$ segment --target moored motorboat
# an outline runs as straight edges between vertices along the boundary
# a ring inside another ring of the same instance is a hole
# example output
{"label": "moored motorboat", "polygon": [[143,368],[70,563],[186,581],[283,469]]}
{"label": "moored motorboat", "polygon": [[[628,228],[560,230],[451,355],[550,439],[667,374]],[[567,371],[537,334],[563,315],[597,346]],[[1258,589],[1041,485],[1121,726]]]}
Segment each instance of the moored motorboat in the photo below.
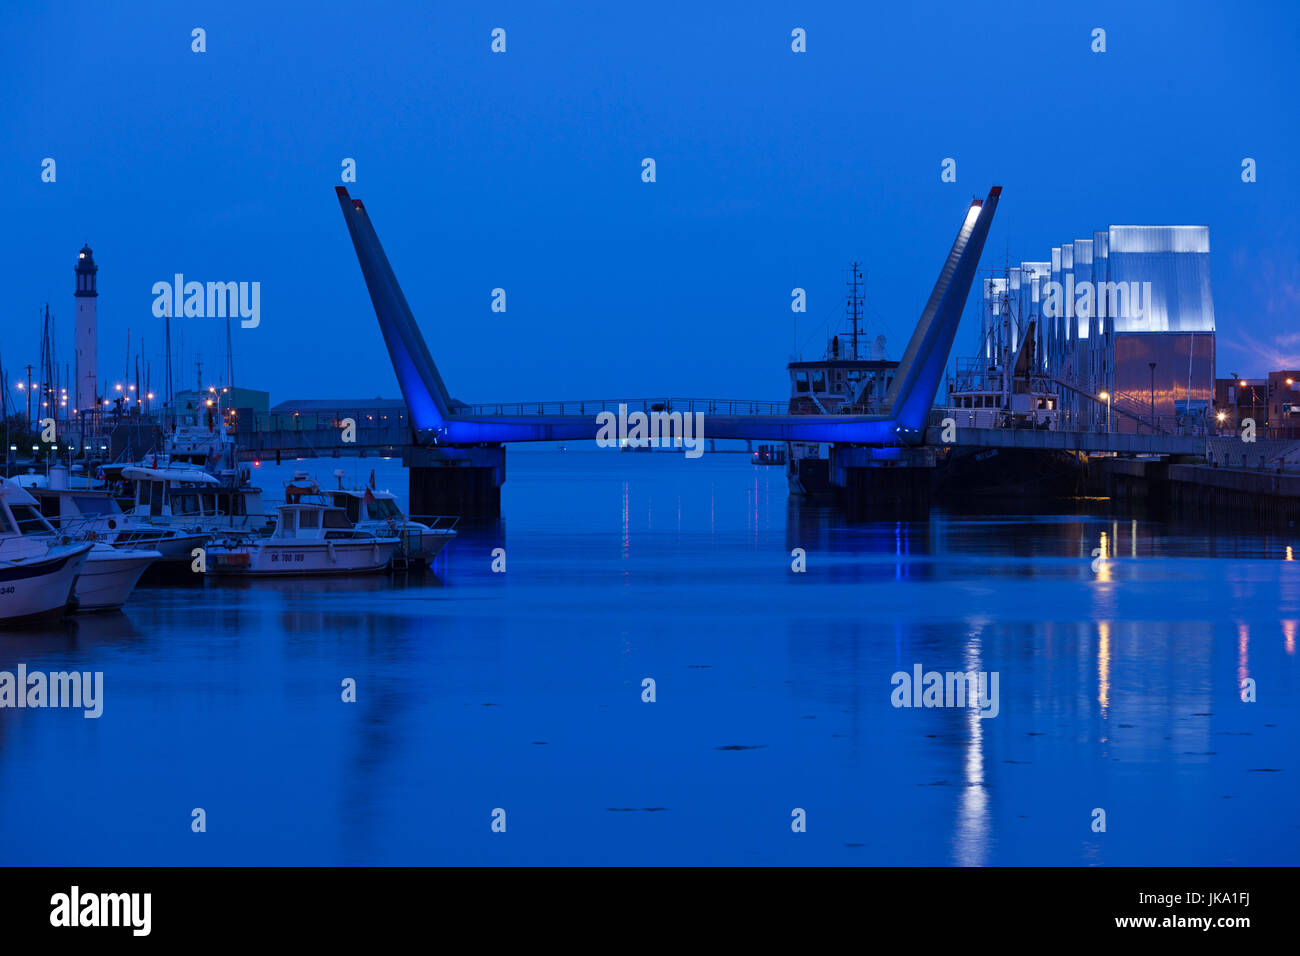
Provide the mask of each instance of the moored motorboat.
{"label": "moored motorboat", "polygon": [[164,557],[157,549],[119,548],[95,539],[94,532],[71,533],[66,529],[56,529],[40,511],[38,501],[26,490],[13,485],[7,489],[4,498],[6,516],[23,538],[55,545],[89,543],[89,550],[74,583],[73,593],[78,611],[97,611],[119,607],[125,602],[147,568]]}
{"label": "moored motorboat", "polygon": [[123,606],[146,570],[164,557],[158,550],[122,549],[96,542],[87,556],[87,560],[76,581],[74,591],[79,612],[109,610]]}
{"label": "moored motorboat", "polygon": [[63,544],[49,538],[23,534],[11,508],[11,503],[23,504],[22,499],[32,500],[19,486],[7,479],[0,479],[0,624],[10,624],[32,619],[63,614],[72,602],[74,586],[92,548],[89,542]]}
{"label": "moored motorboat", "polygon": [[21,476],[19,480],[25,490],[36,498],[41,514],[59,531],[74,538],[96,541],[120,549],[159,552],[159,564],[190,566],[195,549],[205,546],[209,535],[201,530],[154,522],[149,516],[125,513],[114,495],[108,491],[69,487],[56,468],[47,476]]}
{"label": "moored motorboat", "polygon": [[373,483],[361,489],[333,489],[325,496],[331,504],[344,510],[348,519],[358,529],[384,536],[396,537],[400,541],[396,557],[412,562],[432,562],[456,536],[455,526],[459,519],[455,516],[421,516],[421,521],[414,520],[403,513],[395,497],[391,492],[374,488]]}
{"label": "moored motorboat", "polygon": [[135,465],[122,470],[122,478],[133,483],[133,502],[129,509],[134,516],[149,519],[159,524],[212,534],[248,532],[257,533],[269,532],[273,516],[267,514],[263,506],[261,489],[246,483],[243,474],[231,472],[216,475],[191,465],[169,465],[157,467]]}
{"label": "moored motorboat", "polygon": [[383,536],[353,527],[343,509],[313,502],[299,502],[280,505],[274,529],[268,537],[234,537],[214,542],[207,550],[207,570],[215,574],[265,576],[356,574],[380,571],[387,567],[400,542],[397,537]]}

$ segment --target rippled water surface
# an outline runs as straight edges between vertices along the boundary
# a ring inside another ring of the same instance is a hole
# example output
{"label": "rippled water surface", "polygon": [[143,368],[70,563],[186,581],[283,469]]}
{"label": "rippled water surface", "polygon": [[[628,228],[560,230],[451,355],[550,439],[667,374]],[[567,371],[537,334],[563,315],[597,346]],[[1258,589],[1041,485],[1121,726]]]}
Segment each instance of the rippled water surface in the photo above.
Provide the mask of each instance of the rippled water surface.
{"label": "rippled water surface", "polygon": [[[123,611],[0,636],[0,669],[103,671],[105,710],[97,721],[70,710],[0,710],[0,864],[731,864],[1294,864],[1300,860],[1296,640],[1300,611],[1300,563],[1288,559],[1293,537],[1207,531],[1107,515],[1104,503],[1069,507],[1092,515],[939,514],[924,524],[847,524],[834,511],[791,504],[781,468],[754,468],[744,455],[621,454],[540,447],[510,449],[501,523],[463,530],[433,574],[140,588]],[[894,708],[892,674],[922,670],[997,672],[998,716],[982,719],[970,708]],[[397,461],[299,462],[326,483],[340,465],[352,480],[370,472],[405,499],[406,477]],[[295,466],[253,469],[272,495]],[[192,809],[206,810],[207,833],[191,832]],[[507,572],[491,572],[492,549],[505,548]],[[806,549],[807,572],[791,571],[793,548]],[[357,702],[341,701],[343,679],[356,679]],[[791,831],[794,809],[806,811],[806,833]],[[494,809],[505,810],[506,833],[492,832]],[[1105,810],[1106,832],[1093,832],[1094,809]],[[642,702],[644,679],[654,679],[655,702]],[[1249,678],[1257,700],[1241,700]]]}

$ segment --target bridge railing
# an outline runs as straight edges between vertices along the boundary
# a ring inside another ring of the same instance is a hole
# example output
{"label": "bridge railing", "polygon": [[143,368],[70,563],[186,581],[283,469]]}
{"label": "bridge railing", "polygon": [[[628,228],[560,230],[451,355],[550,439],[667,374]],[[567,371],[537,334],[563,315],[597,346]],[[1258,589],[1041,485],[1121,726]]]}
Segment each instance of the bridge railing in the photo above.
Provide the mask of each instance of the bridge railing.
{"label": "bridge railing", "polygon": [[[1153,434],[1152,420],[1148,417],[1138,421],[1113,416],[1109,429],[1104,418],[1098,422],[1086,412],[1076,412],[1066,409],[1025,411],[1017,412],[1004,408],[964,408],[936,406],[931,409],[929,424],[936,427],[941,426],[946,418],[952,418],[957,427],[984,428],[1031,429],[1035,428],[1098,434]],[[1157,416],[1154,421],[1154,433],[1168,436],[1191,437],[1208,437],[1219,433],[1217,424],[1200,418],[1191,421],[1181,416]]]}
{"label": "bridge railing", "polygon": [[311,431],[329,428],[340,428],[345,419],[351,419],[359,429],[380,428],[409,428],[409,418],[404,408],[341,407],[336,409],[312,410],[296,413],[288,412],[266,413],[242,417],[236,422],[233,430],[243,433],[277,431]]}
{"label": "bridge railing", "polygon": [[633,398],[486,404],[460,407],[455,412],[456,416],[475,417],[493,416],[504,417],[549,416],[593,416],[601,412],[618,414],[621,404],[629,412],[703,413],[708,415],[741,416],[788,415],[789,402],[727,399],[676,398],[660,397],[656,398]]}

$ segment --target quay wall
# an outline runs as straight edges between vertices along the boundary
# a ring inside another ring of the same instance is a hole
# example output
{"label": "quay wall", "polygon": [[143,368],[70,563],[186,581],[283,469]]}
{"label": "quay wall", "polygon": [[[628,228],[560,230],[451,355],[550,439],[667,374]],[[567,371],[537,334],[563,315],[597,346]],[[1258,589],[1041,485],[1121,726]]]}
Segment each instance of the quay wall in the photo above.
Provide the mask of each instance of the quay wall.
{"label": "quay wall", "polygon": [[1203,519],[1219,514],[1251,519],[1265,526],[1293,528],[1300,519],[1300,475],[1258,470],[1221,468],[1199,463],[1168,463],[1154,460],[1094,459],[1092,473],[1099,485],[1096,490],[1118,501],[1143,504],[1154,513]]}

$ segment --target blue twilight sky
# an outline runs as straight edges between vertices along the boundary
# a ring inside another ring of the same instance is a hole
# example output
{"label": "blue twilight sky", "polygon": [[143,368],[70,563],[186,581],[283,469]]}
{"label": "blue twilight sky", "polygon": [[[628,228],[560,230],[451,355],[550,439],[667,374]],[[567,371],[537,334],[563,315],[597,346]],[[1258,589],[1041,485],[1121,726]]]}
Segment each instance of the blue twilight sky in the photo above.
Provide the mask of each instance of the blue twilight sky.
{"label": "blue twilight sky", "polygon": [[[48,299],[57,318],[61,361],[71,361],[73,269],[80,244],[90,242],[99,266],[100,378],[115,381],[142,337],[157,389],[162,381],[162,322],[152,316],[152,283],[169,278],[261,282],[261,327],[234,331],[236,380],[280,399],[399,394],[334,194],[344,156],[357,160],[356,183],[453,396],[469,401],[656,395],[781,398],[789,391],[783,366],[796,346],[812,358],[838,321],[848,261],[859,258],[868,272],[868,329],[899,356],[971,196],[1005,187],[983,265],[1046,257],[1052,245],[1119,223],[1208,223],[1222,373],[1256,374],[1300,360],[1298,256],[1297,7],[1294,3],[734,3],[124,2],[5,4],[0,32],[0,98],[5,136],[0,171],[14,201],[0,243],[3,364],[11,374],[38,356],[38,311]],[[188,318],[173,332],[181,383],[193,386],[198,352],[206,386],[224,369],[224,332],[214,320]],[[789,293],[806,287],[810,310],[795,322]],[[977,331],[970,311],[956,351],[973,352]],[[1258,183],[1241,183],[1242,157],[1258,161]],[[957,158],[957,184],[939,181],[943,158]],[[507,30],[507,53],[490,52],[492,28]],[[506,288],[508,312],[490,311],[492,288]],[[206,29],[207,53],[191,53],[192,28]],[[657,160],[657,183],[641,182],[642,158]],[[42,158],[57,160],[57,182],[41,183]],[[1092,28],[1107,30],[1107,52],[1090,51]],[[790,51],[793,28],[807,30],[807,53]]]}

